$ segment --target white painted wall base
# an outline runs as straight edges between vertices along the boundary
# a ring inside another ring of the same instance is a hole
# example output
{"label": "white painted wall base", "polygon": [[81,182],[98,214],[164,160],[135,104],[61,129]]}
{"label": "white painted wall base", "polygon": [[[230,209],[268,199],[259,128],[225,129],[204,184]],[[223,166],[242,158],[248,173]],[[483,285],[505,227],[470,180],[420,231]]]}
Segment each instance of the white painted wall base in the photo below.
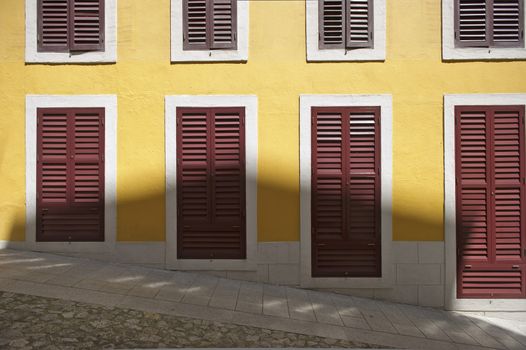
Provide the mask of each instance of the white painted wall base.
{"label": "white painted wall base", "polygon": [[[392,262],[390,267],[393,271],[393,282],[389,286],[375,287],[365,284],[350,288],[333,286],[312,288],[319,290],[332,291],[343,294],[409,304],[442,308],[448,305],[445,281],[445,247],[443,241],[392,241]],[[258,242],[257,247],[256,259],[253,269],[204,269],[191,271],[232,279],[301,287],[300,282],[300,242]],[[167,247],[165,242],[117,242],[112,250],[99,252],[88,249],[81,252],[64,250],[60,251],[40,248],[18,241],[0,241],[0,250],[5,248],[23,250],[42,251],[57,254],[125,264],[132,264],[164,269],[174,269],[166,266],[165,257]],[[481,308],[475,299],[462,299],[462,306],[453,310],[469,311],[483,314],[491,312],[497,315],[502,312],[516,311],[516,317],[526,317],[526,312],[519,303],[515,308],[494,299],[489,308]]]}
{"label": "white painted wall base", "polygon": [[[406,242],[394,241],[392,247],[392,257],[393,283],[389,287],[373,288],[358,286],[354,288],[317,288],[323,290],[331,290],[339,293],[418,305],[438,307],[444,306],[444,242]],[[263,282],[283,285],[300,286],[300,242],[258,242],[256,266],[250,270],[228,270],[224,269],[212,270],[204,269],[199,272],[216,276],[240,280]],[[126,264],[136,264],[159,268],[166,268],[165,259],[166,246],[164,242],[116,242],[114,250],[98,252],[90,250],[82,252],[62,251],[53,251],[53,253],[65,255]],[[41,251],[22,242],[8,242],[0,242],[0,248],[6,248]],[[44,251],[50,252],[48,248]]]}
{"label": "white painted wall base", "polygon": [[[336,288],[332,286],[328,288],[315,288],[319,290],[328,290],[343,294],[398,302],[416,305],[439,307],[444,307],[444,242],[393,241],[392,250],[393,261],[390,268],[394,271],[393,283],[389,287],[371,288],[367,286],[352,288]],[[273,283],[283,285],[300,286],[299,256],[300,250],[299,242],[259,242],[258,247],[258,260],[257,271],[201,271],[211,275],[236,279]]]}

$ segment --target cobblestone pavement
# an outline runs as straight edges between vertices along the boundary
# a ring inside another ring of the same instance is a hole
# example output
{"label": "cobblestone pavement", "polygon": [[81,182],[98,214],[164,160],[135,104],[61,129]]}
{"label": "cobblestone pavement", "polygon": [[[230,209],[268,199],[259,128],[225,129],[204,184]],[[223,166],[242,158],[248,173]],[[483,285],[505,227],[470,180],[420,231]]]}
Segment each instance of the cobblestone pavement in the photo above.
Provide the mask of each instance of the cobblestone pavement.
{"label": "cobblestone pavement", "polygon": [[[468,314],[336,294],[268,284],[234,280],[196,273],[172,271],[42,253],[6,249],[0,251],[0,292],[15,293],[160,314],[168,316],[192,318],[208,322],[204,329],[208,329],[216,322],[227,324],[284,332],[399,348],[424,349],[428,350],[526,349],[526,320],[519,314],[513,319],[490,317],[480,313]],[[67,330],[56,327],[53,336],[67,334]],[[123,329],[124,334],[141,333],[135,336],[150,334],[146,331],[136,332]],[[106,326],[97,332],[105,335]]]}
{"label": "cobblestone pavement", "polygon": [[0,347],[27,349],[81,349],[104,348],[147,348],[170,347],[314,347],[318,348],[339,347],[372,348],[367,344],[298,334],[210,321],[179,317],[115,307],[106,307],[56,299],[9,293],[0,293]]}

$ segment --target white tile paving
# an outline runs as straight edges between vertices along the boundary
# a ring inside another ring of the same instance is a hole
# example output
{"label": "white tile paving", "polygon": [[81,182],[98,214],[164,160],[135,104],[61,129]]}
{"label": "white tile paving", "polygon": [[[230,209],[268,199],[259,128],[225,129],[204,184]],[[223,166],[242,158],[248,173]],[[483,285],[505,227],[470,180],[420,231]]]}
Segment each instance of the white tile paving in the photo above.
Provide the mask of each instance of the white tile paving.
{"label": "white tile paving", "polygon": [[423,349],[526,349],[526,320],[519,320],[487,317],[479,314],[465,314],[335,294],[253,282],[239,281],[203,274],[161,270],[110,263],[101,263],[88,260],[41,253],[4,250],[0,252],[0,290],[112,306],[117,306],[190,317],[249,325],[266,328],[396,347]]}

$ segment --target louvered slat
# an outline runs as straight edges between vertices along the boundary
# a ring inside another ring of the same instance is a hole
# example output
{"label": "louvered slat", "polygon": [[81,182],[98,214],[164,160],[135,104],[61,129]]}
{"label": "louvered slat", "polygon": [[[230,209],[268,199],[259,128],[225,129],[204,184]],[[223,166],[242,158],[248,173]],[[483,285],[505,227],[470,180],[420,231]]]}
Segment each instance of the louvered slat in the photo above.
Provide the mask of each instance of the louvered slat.
{"label": "louvered slat", "polygon": [[345,0],[347,8],[347,16],[346,14],[347,22],[346,32],[347,48],[369,48],[373,47],[373,0]]}
{"label": "louvered slat", "polygon": [[63,111],[49,111],[43,111],[39,117],[39,158],[40,200],[42,205],[63,205],[67,203],[67,174],[68,136],[67,113]]}
{"label": "louvered slat", "polygon": [[241,222],[244,212],[244,161],[242,133],[242,116],[238,113],[216,113],[214,119],[214,145],[213,149],[214,169],[213,193],[214,197],[214,218],[217,223],[229,223],[233,226],[239,226],[239,231],[241,234]]}
{"label": "louvered slat", "polygon": [[493,0],[493,38],[492,36],[493,45],[498,46],[515,46],[518,44],[523,44],[523,29],[522,0]]}
{"label": "louvered slat", "polygon": [[208,0],[183,0],[183,48],[186,50],[200,50],[207,49],[209,45],[208,33],[210,32],[208,22],[209,2]]}
{"label": "louvered slat", "polygon": [[312,161],[313,172],[312,181],[312,242],[313,248],[312,271],[314,277],[372,277],[381,275],[380,247],[380,215],[379,146],[379,108],[360,108],[332,107],[330,108],[313,108]]}
{"label": "louvered slat", "polygon": [[495,239],[496,261],[507,261],[511,260],[520,261],[522,257],[521,227],[525,227],[522,219],[526,212],[523,207],[524,197],[522,179],[525,175],[523,171],[524,163],[524,153],[521,158],[521,150],[524,146],[521,136],[524,126],[521,121],[520,114],[518,110],[502,111],[497,110],[494,114],[493,156],[494,162],[493,173],[495,185],[494,203],[495,213]]}
{"label": "louvered slat", "polygon": [[210,196],[209,161],[208,150],[210,146],[208,140],[208,121],[206,111],[199,111],[193,112],[189,111],[181,115],[179,119],[179,124],[181,131],[180,140],[180,152],[179,161],[181,174],[180,183],[181,190],[179,199],[181,216],[182,220],[187,223],[194,222],[208,221],[210,217],[209,206]]}
{"label": "louvered slat", "polygon": [[65,52],[69,50],[69,38],[68,34],[69,30],[69,24],[68,20],[69,16],[69,0],[38,0],[38,50],[42,52]]}
{"label": "louvered slat", "polygon": [[379,144],[377,141],[379,131],[376,114],[372,111],[368,112],[357,112],[351,111],[349,122],[349,138],[350,142],[349,153],[349,174],[350,180],[348,192],[349,203],[348,211],[350,219],[348,226],[350,239],[365,240],[365,243],[375,245],[377,239],[380,209],[379,202],[379,185],[378,168],[379,164],[378,160],[379,156],[378,150]]}
{"label": "louvered slat", "polygon": [[246,257],[245,240],[245,173],[244,150],[244,108],[184,108],[178,110],[178,213],[178,257],[184,259],[242,259]]}
{"label": "louvered slat", "polygon": [[499,268],[500,267],[488,268],[475,268],[463,269],[461,273],[461,278],[463,285],[463,297],[468,298],[523,298],[525,290],[524,282],[525,278],[524,273],[522,269]]}
{"label": "louvered slat", "polygon": [[376,247],[354,242],[344,242],[328,242],[317,247],[315,256],[317,275],[325,277],[370,277],[378,274],[378,264],[377,251]]}
{"label": "louvered slat", "polygon": [[458,46],[489,46],[489,36],[487,32],[488,28],[488,20],[487,18],[489,10],[487,4],[487,0],[456,0],[456,42]]}
{"label": "louvered slat", "polygon": [[237,27],[237,0],[213,0],[212,15],[212,29],[211,48],[216,49],[237,49],[237,33],[236,35]]}
{"label": "louvered slat", "polygon": [[72,0],[70,14],[72,22],[70,49],[76,51],[104,51],[104,0]]}
{"label": "louvered slat", "polygon": [[74,167],[74,202],[76,206],[81,205],[87,208],[95,215],[99,215],[102,209],[103,187],[103,168],[104,136],[102,133],[103,129],[101,116],[103,111],[91,110],[93,111],[79,111],[74,113],[74,158],[75,162]]}
{"label": "louvered slat", "polygon": [[312,204],[313,222],[315,226],[316,240],[321,240],[344,239],[344,227],[345,209],[343,192],[345,183],[344,176],[344,159],[343,122],[344,118],[341,112],[337,111],[333,112],[319,112],[315,117],[315,124],[316,128],[313,137],[314,151],[314,156],[313,168],[314,172],[313,181],[313,194],[315,194]]}
{"label": "louvered slat", "polygon": [[345,34],[345,8],[343,0],[319,0],[319,29],[320,33],[319,44],[320,49],[344,48],[346,43]]}
{"label": "louvered slat", "polygon": [[104,144],[103,123],[104,109],[38,109],[38,126],[37,201],[37,241],[104,241],[104,164],[103,160]]}
{"label": "louvered slat", "polygon": [[457,156],[458,176],[457,180],[459,203],[457,210],[459,223],[457,230],[462,258],[467,261],[488,261],[489,257],[488,206],[488,198],[490,194],[488,175],[489,151],[488,138],[489,134],[486,115],[485,111],[469,110],[460,111],[457,117]]}

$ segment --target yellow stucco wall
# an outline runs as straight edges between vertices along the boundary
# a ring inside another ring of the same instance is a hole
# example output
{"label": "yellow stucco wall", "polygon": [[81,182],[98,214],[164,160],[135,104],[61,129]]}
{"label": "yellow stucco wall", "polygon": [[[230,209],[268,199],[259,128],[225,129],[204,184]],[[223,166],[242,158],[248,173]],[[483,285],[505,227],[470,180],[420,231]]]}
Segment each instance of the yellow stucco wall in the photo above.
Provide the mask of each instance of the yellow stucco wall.
{"label": "yellow stucco wall", "polygon": [[303,93],[324,94],[388,93],[393,95],[394,211],[394,240],[443,240],[443,148],[442,97],[444,93],[526,92],[526,62],[479,62],[445,63],[441,62],[441,0],[387,0],[387,59],[385,63],[305,63],[305,4],[303,0],[251,1],[249,59],[247,64],[170,64],[170,0],[118,0],[118,63],[110,65],[25,65],[24,60],[25,27],[23,0],[0,0],[0,240],[23,240],[25,213],[25,94],[116,94],[118,98],[118,241],[164,241],[164,170],[164,96],[175,94],[256,94],[259,99],[259,151],[258,228],[260,241],[287,241],[299,239],[299,95]]}

